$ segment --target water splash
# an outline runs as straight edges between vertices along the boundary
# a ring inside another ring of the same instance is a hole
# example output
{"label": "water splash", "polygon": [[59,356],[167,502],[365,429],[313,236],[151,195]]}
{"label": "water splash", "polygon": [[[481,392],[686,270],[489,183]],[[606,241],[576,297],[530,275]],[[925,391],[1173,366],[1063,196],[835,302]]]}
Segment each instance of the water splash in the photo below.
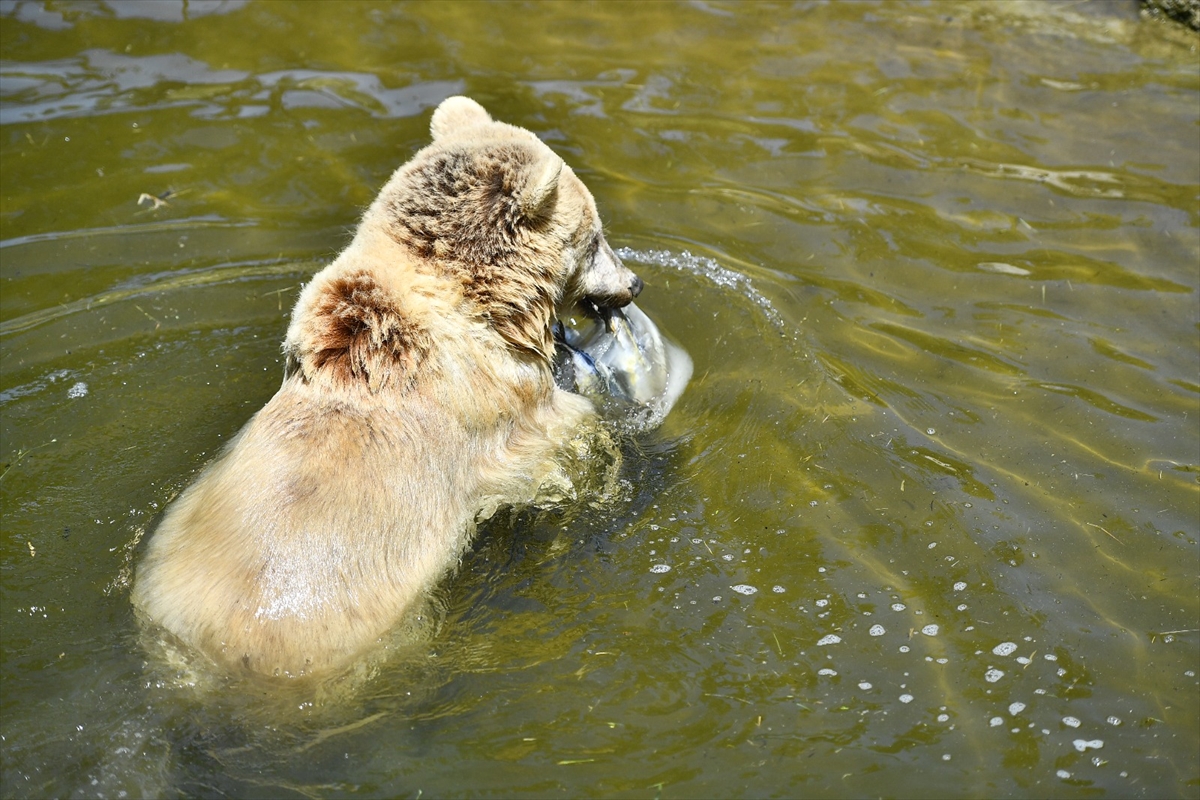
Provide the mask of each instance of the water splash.
{"label": "water splash", "polygon": [[768,298],[755,288],[749,277],[722,266],[714,259],[694,255],[687,251],[678,254],[665,250],[649,250],[641,251],[623,247],[616,250],[618,256],[625,260],[668,268],[702,277],[722,288],[734,290],[755,304],[769,323],[782,334],[795,339],[796,335]]}

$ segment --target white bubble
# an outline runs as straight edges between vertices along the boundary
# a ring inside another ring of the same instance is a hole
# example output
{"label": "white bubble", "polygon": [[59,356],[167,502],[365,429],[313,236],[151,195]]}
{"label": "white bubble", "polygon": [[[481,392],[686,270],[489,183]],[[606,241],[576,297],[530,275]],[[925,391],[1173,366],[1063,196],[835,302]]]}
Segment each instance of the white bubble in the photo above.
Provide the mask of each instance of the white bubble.
{"label": "white bubble", "polygon": [[952,758],[951,754],[943,754],[941,757],[943,761],[950,761]]}
{"label": "white bubble", "polygon": [[931,542],[927,547],[927,549],[933,549],[937,546],[937,542]]}
{"label": "white bubble", "polygon": [[912,702],[914,698],[911,694],[903,694],[898,697],[900,702],[907,704]]}
{"label": "white bubble", "polygon": [[1019,656],[1021,657],[1017,657],[1016,661],[1021,664],[1026,666],[1032,663],[1031,659],[1023,656]]}
{"label": "white bubble", "polygon": [[1071,777],[1071,773],[1062,769],[1056,771],[1056,776],[1062,779],[1067,779]]}
{"label": "white bubble", "polygon": [[961,612],[967,610],[969,605],[965,604],[959,604],[956,608],[956,610]]}
{"label": "white bubble", "polygon": [[650,573],[666,573],[671,571],[671,567],[666,564],[657,564],[650,567]]}
{"label": "white bubble", "polygon": [[73,399],[84,397],[88,394],[88,386],[86,382],[77,382],[68,389],[67,396]]}
{"label": "white bubble", "polygon": [[774,593],[783,593],[786,591],[785,587],[780,585],[776,585],[771,588]]}
{"label": "white bubble", "polygon": [[1076,728],[1080,727],[1082,721],[1072,716],[1064,716],[1062,719],[1063,724],[1069,727]]}
{"label": "white bubble", "polygon": [[1051,653],[1047,653],[1042,657],[1048,661],[1057,661],[1057,656]]}
{"label": "white bubble", "polygon": [[829,604],[829,600],[823,598],[815,601],[815,605],[819,607],[825,607]]}
{"label": "white bubble", "polygon": [[908,653],[910,650],[909,646],[905,645],[902,645],[898,648],[900,653]]}
{"label": "white bubble", "polygon": [[1014,716],[1022,712],[1026,708],[1026,704],[1020,701],[1011,703],[1008,709],[1009,713]]}
{"label": "white bubble", "polygon": [[949,715],[944,713],[937,716],[937,721],[943,723],[949,721]]}
{"label": "white bubble", "polygon": [[992,652],[999,656],[1008,656],[1017,650],[1017,646],[1015,643],[1006,641],[999,644],[994,647]]}
{"label": "white bubble", "polygon": [[994,683],[1003,678],[1005,673],[1002,671],[994,668],[986,671],[985,675],[985,680],[990,683]]}
{"label": "white bubble", "polygon": [[885,628],[882,625],[876,624],[869,629],[869,635],[876,637],[884,635],[886,632]]}
{"label": "white bubble", "polygon": [[939,631],[939,626],[936,624],[931,624],[924,626],[921,630],[922,634],[929,636],[936,636]]}
{"label": "white bubble", "polygon": [[990,719],[989,724],[992,727],[997,727],[1002,725],[1004,721],[1001,717],[997,716]]}
{"label": "white bubble", "polygon": [[828,668],[823,668],[818,671],[818,675],[827,676],[835,676],[838,674],[835,670]]}
{"label": "white bubble", "polygon": [[817,643],[818,646],[822,646],[839,643],[842,641],[841,637],[834,634],[828,634],[820,639]]}
{"label": "white bubble", "polygon": [[858,684],[859,688],[864,691],[870,690],[872,688],[872,684],[865,681],[863,681]]}
{"label": "white bubble", "polygon": [[758,592],[757,588],[746,584],[739,584],[729,587],[734,591],[740,594],[749,596]]}
{"label": "white bubble", "polygon": [[1106,721],[1111,725],[1118,726],[1122,724],[1121,719],[1115,716],[1109,716]]}
{"label": "white bubble", "polygon": [[953,586],[953,591],[961,591],[966,589],[967,585],[964,581],[958,581]]}
{"label": "white bubble", "polygon": [[898,612],[906,609],[906,605],[902,603],[894,603],[891,605],[891,609]]}
{"label": "white bubble", "polygon": [[1073,745],[1077,751],[1084,752],[1090,749],[1099,749],[1103,747],[1103,741],[1098,739],[1096,740],[1087,740],[1077,739],[1073,741]]}
{"label": "white bubble", "polygon": [[936,434],[936,430],[934,428],[930,427],[929,429],[928,427],[926,433],[929,435],[934,435]]}

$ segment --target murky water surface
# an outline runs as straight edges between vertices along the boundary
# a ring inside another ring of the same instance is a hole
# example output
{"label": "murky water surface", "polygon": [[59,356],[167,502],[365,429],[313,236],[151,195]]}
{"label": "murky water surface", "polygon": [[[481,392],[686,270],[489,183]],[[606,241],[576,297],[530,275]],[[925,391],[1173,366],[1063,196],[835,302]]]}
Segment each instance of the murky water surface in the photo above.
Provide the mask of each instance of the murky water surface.
{"label": "murky water surface", "polygon": [[[967,3],[430,5],[192,2],[1,3],[0,407],[3,423],[0,749],[3,796],[804,796],[1196,797],[1200,792],[1200,535],[1200,73],[1195,36],[1138,20],[1128,5]],[[535,130],[570,162],[596,194],[614,244],[649,284],[638,304],[695,359],[693,382],[661,430],[627,443],[623,497],[602,508],[522,515],[493,524],[440,595],[424,641],[351,689],[304,694],[245,682],[190,692],[140,639],[128,600],[130,569],[157,514],[278,386],[285,319],[301,282],[331,259],[387,175],[426,141],[429,109],[453,93],[471,93],[500,118]]]}

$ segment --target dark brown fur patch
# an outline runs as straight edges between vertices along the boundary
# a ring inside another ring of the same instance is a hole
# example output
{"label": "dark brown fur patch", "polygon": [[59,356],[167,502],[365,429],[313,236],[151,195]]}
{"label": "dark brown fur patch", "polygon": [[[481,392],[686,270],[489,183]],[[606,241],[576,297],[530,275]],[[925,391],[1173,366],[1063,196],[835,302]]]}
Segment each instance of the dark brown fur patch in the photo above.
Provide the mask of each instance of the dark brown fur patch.
{"label": "dark brown fur patch", "polygon": [[417,162],[406,175],[402,190],[390,199],[389,213],[392,237],[461,285],[465,297],[476,305],[478,312],[511,346],[549,359],[554,351],[550,327],[561,290],[559,277],[551,273],[562,257],[546,249],[555,246],[546,235],[549,217],[524,217],[517,196],[537,154],[521,144],[508,144],[490,149],[454,149],[430,155],[429,159]]}
{"label": "dark brown fur patch", "polygon": [[312,311],[312,349],[304,358],[313,371],[323,372],[336,381],[347,383],[366,383],[373,392],[384,386],[409,383],[431,347],[430,335],[424,328],[408,319],[397,306],[395,299],[376,282],[369,271],[363,270],[334,279],[316,302]]}

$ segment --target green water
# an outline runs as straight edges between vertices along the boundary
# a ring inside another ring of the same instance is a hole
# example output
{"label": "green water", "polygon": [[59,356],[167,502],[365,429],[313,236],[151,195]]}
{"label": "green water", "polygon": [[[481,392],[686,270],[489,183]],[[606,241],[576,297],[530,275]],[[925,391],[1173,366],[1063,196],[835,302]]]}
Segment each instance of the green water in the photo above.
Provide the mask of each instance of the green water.
{"label": "green water", "polygon": [[[0,795],[127,796],[993,797],[1200,797],[1200,38],[1132,15],[1129,4],[1060,3],[248,4],[0,3],[0,432]],[[278,387],[286,316],[301,283],[345,245],[358,215],[394,168],[426,142],[430,108],[456,92],[475,96],[498,118],[533,129],[564,156],[594,192],[612,242],[649,285],[638,304],[694,357],[694,379],[662,430],[626,444],[623,498],[602,508],[522,515],[492,525],[436,599],[433,628],[417,646],[350,691],[312,697],[240,682],[210,692],[184,690],[139,634],[128,600],[130,569],[157,514]]]}

